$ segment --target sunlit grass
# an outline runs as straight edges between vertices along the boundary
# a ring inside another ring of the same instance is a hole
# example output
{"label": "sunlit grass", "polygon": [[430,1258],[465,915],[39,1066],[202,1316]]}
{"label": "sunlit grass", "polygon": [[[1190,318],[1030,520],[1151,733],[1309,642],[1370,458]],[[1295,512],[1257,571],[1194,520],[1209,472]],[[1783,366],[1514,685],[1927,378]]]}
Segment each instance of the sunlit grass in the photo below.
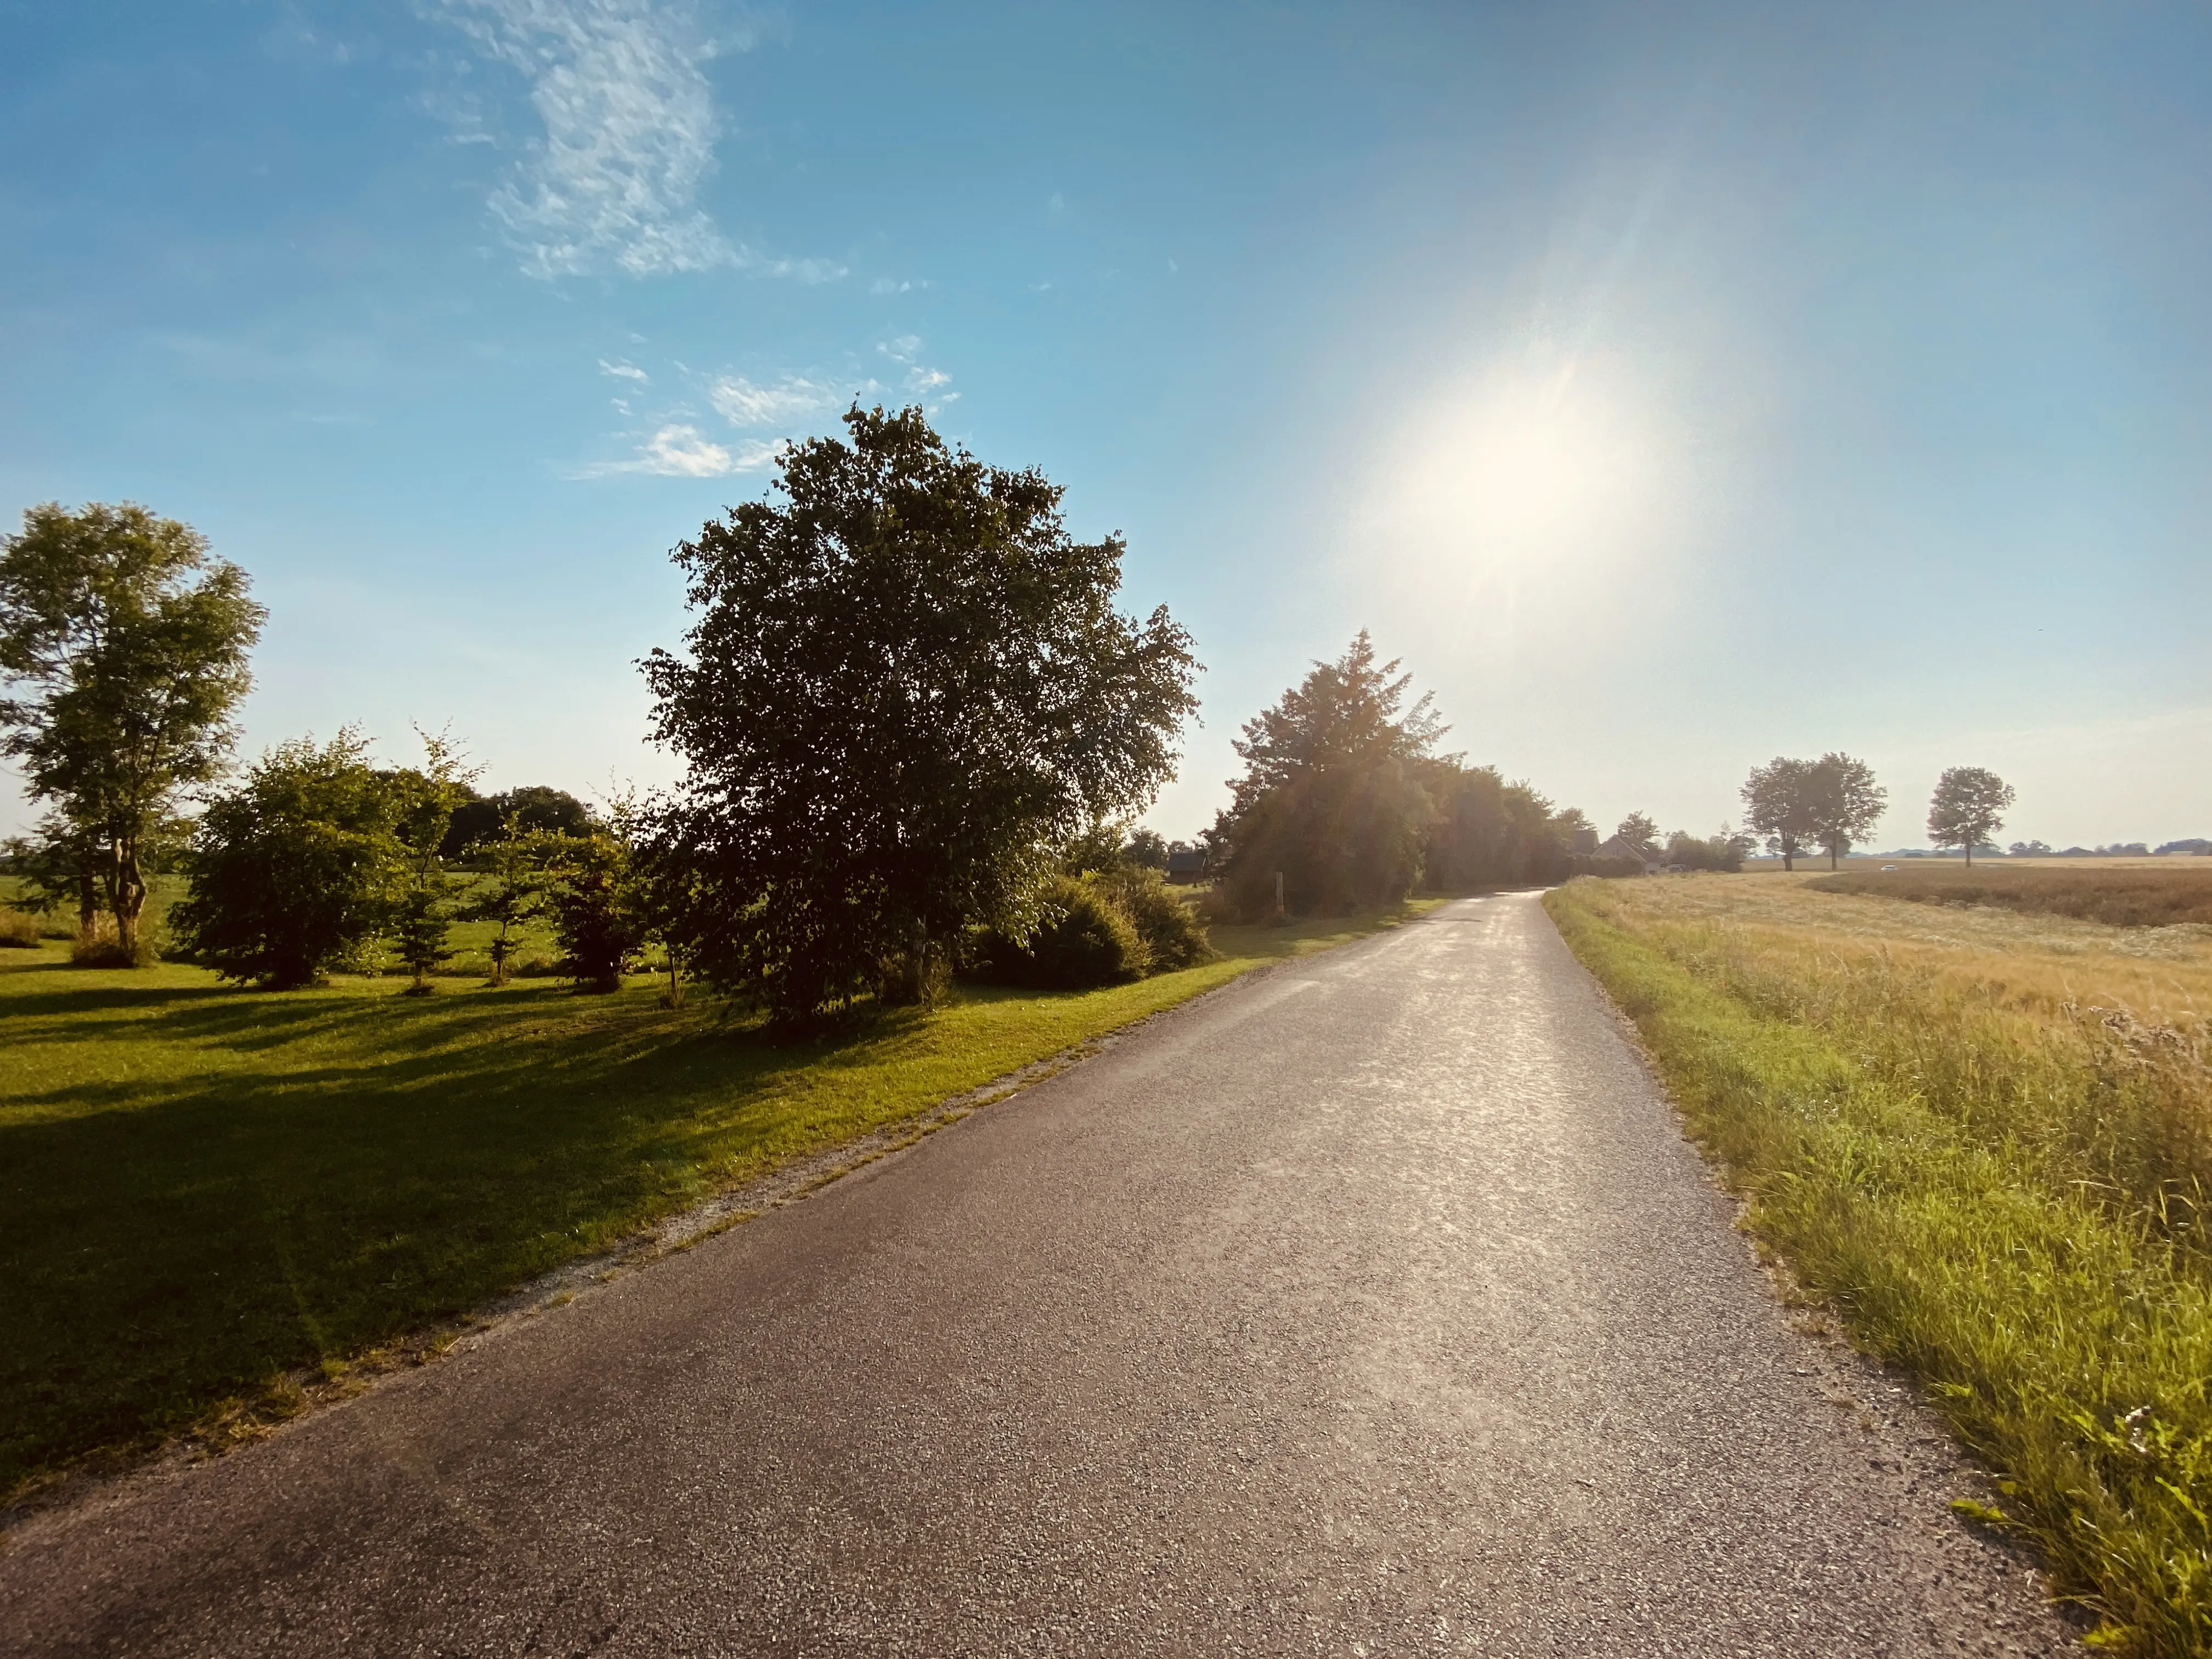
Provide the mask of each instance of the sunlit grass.
{"label": "sunlit grass", "polygon": [[1222,960],[1126,986],[1063,994],[964,988],[939,1012],[887,1013],[833,1038],[783,1045],[704,997],[671,1012],[644,980],[614,997],[579,997],[545,980],[493,990],[453,983],[428,999],[400,997],[403,980],[341,980],[330,988],[277,994],[222,988],[199,969],[93,971],[68,967],[64,946],[0,953],[0,1494],[94,1450],[143,1446],[242,1400],[283,1396],[298,1376],[447,1318],[740,1180],[885,1124],[1224,983],[1267,961],[1344,941],[1396,918],[1371,916],[1277,929],[1216,929]]}
{"label": "sunlit grass", "polygon": [[1857,1342],[1923,1377],[1958,1430],[2004,1477],[2005,1511],[2046,1550],[2062,1586],[2106,1614],[2108,1638],[2158,1654],[2202,1654],[2212,1644],[2212,1253],[2199,1207],[2212,1181],[2212,1073],[2207,1066],[2208,960],[2201,939],[2141,939],[2123,930],[2006,911],[1958,911],[1837,894],[1770,875],[1569,886],[1548,901],[1566,939],[1632,1017],[1695,1133],[1748,1199],[1750,1223],[1841,1316]]}

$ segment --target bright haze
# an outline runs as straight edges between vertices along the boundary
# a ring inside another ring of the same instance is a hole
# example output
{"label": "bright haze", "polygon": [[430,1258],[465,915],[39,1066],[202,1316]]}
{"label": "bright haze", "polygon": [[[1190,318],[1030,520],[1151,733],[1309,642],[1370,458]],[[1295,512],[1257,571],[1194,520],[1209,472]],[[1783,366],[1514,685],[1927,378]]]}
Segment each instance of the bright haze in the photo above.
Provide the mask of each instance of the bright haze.
{"label": "bright haze", "polygon": [[728,503],[763,493],[781,440],[830,429],[850,399],[918,404],[987,461],[1044,469],[1079,534],[1126,533],[1128,605],[1168,605],[1199,640],[1206,720],[1152,822],[1186,836],[1212,817],[1238,724],[1364,625],[1437,696],[1459,749],[1610,823],[1632,808],[1707,833],[1754,763],[1841,748],[1874,764],[1895,808],[1876,845],[1913,843],[1942,767],[1990,766],[2020,792],[2006,836],[2090,842],[2212,835],[2212,16],[2198,6],[786,6],[579,0],[87,0],[0,4],[0,508],[131,498],[192,523],[250,571],[270,611],[246,748],[357,721],[404,759],[413,724],[452,726],[496,786],[665,781],[634,660],[684,626],[669,548]]}

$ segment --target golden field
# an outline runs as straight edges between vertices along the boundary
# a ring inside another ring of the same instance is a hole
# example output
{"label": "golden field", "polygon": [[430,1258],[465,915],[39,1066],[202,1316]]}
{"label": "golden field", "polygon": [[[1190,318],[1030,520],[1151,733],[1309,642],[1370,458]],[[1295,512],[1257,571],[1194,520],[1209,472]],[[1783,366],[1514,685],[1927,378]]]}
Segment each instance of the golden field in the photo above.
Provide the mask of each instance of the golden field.
{"label": "golden field", "polygon": [[2100,1616],[2099,1644],[2159,1656],[2212,1652],[2212,1250],[2203,1208],[2212,1200],[2212,926],[2121,927],[2034,909],[2034,895],[2008,894],[2011,908],[1844,891],[1808,872],[1574,882],[1547,900],[1567,941],[1633,1020],[1695,1138],[1746,1201],[1746,1223],[1865,1350],[1917,1376],[1960,1435],[2000,1476],[2002,1510],[1974,1512],[2039,1546],[2063,1593]]}

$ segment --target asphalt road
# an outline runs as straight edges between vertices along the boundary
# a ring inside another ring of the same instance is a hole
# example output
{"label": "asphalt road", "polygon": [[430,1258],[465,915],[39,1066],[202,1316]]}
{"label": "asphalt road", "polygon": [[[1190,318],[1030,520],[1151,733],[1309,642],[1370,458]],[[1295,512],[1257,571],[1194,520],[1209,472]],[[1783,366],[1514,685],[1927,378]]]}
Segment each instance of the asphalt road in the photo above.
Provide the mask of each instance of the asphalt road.
{"label": "asphalt road", "polygon": [[1971,1480],[1929,1420],[1876,1372],[1791,1328],[1666,1104],[1530,895],[1462,902],[1405,929],[1251,979],[1152,1023],[1095,1059],[836,1185],[211,1464],[158,1468],[21,1527],[0,1557],[0,1646],[15,1654],[1204,1654],[1785,1655],[2062,1652],[2070,1643],[2023,1565],[1948,1513]]}

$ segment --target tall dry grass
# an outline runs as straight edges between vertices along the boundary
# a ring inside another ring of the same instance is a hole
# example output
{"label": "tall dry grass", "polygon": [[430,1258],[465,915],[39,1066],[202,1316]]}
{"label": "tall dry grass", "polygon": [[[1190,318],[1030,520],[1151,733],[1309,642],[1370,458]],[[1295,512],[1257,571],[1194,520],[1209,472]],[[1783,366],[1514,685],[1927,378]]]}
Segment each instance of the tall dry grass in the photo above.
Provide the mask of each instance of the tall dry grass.
{"label": "tall dry grass", "polygon": [[2212,968],[2202,940],[2132,941],[2070,922],[2052,939],[2012,914],[1934,933],[1912,905],[1825,893],[1817,885],[1756,876],[1642,884],[1574,884],[1550,901],[1565,935],[1634,1018],[1697,1136],[1747,1197],[1752,1223],[1838,1311],[1858,1342],[1923,1376],[1957,1429],[2004,1477],[2010,1521],[2042,1544],[2065,1590],[2105,1613],[2111,1643],[2160,1655],[2212,1651],[2212,1244],[2203,1212],[2212,1182],[2212,1066],[2204,1013]]}

